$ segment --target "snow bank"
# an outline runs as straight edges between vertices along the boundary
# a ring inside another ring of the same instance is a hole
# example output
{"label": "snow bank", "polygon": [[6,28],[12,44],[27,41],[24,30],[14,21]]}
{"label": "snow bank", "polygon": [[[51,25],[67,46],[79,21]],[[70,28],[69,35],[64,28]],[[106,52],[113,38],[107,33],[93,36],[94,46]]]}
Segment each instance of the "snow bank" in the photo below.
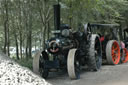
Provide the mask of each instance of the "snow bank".
{"label": "snow bank", "polygon": [[52,85],[48,83],[44,80],[44,79],[38,76],[32,72],[28,69],[19,65],[12,60],[8,58],[6,57],[8,56],[6,56],[1,53],[0,54],[0,85]]}

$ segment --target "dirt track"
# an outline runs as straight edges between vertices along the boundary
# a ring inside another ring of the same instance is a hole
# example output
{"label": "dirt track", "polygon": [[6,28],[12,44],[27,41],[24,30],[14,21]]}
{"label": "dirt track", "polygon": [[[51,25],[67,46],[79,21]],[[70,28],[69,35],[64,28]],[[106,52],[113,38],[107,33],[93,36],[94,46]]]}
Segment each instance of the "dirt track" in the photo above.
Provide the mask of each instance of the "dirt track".
{"label": "dirt track", "polygon": [[78,80],[70,80],[67,73],[63,74],[59,73],[55,75],[48,78],[47,81],[49,81],[51,84],[56,85],[128,85],[128,63],[124,64],[122,64],[114,66],[106,65],[102,66],[102,69],[100,71],[96,72],[89,72],[85,71],[81,73],[81,78]]}

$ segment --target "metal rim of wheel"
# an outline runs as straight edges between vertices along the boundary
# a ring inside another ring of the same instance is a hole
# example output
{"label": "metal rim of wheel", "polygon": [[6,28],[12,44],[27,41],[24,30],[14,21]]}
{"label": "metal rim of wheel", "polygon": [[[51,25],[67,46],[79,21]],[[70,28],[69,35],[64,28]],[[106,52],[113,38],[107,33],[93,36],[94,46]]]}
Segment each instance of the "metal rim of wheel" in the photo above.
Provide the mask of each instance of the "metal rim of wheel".
{"label": "metal rim of wheel", "polygon": [[33,58],[33,72],[37,74],[41,74],[39,72],[39,60],[41,53],[41,51],[38,51]]}
{"label": "metal rim of wheel", "polygon": [[76,59],[76,55],[77,49],[72,49],[70,50],[69,50],[67,62],[67,66],[68,74],[71,79],[76,79],[80,78],[80,73],[79,75],[80,69],[79,61]]}
{"label": "metal rim of wheel", "polygon": [[89,53],[89,58],[88,56],[89,61],[88,59],[89,68],[94,71],[98,71],[101,67],[102,63],[102,49],[100,40],[98,35],[94,34],[91,36],[90,44]]}
{"label": "metal rim of wheel", "polygon": [[88,33],[91,33],[91,28],[89,23],[88,23],[84,25],[84,28],[85,32],[84,30],[85,35],[88,35]]}
{"label": "metal rim of wheel", "polygon": [[47,78],[48,74],[48,71],[43,69],[44,68],[40,68],[44,65],[41,63],[43,59],[40,58],[42,58],[41,53],[41,51],[38,51],[35,55],[33,59],[33,72],[40,75],[45,78]]}
{"label": "metal rim of wheel", "polygon": [[123,53],[121,57],[122,61],[121,59],[122,63],[126,63],[128,60],[128,52],[126,48],[123,48]]}
{"label": "metal rim of wheel", "polygon": [[101,44],[98,36],[96,37],[95,48],[95,56],[97,69],[101,69],[100,68],[102,64],[102,53]]}
{"label": "metal rim of wheel", "polygon": [[[49,74],[48,68],[47,70],[44,65],[45,61],[43,57],[44,56],[46,55],[40,55],[39,64],[39,70],[40,74],[43,78],[47,78]],[[45,52],[44,50],[43,52]]]}
{"label": "metal rim of wheel", "polygon": [[116,65],[117,64],[120,62],[120,48],[118,42],[115,40],[111,40],[107,43],[106,50],[106,56],[108,64]]}

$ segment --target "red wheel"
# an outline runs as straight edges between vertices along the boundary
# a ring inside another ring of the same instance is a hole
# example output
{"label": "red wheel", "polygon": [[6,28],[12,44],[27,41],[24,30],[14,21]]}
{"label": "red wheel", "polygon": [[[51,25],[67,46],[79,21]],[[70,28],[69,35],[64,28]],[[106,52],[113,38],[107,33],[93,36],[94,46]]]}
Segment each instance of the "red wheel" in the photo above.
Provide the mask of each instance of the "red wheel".
{"label": "red wheel", "polygon": [[112,59],[114,64],[118,64],[120,60],[120,50],[119,46],[117,42],[114,42],[112,46]]}
{"label": "red wheel", "polygon": [[120,48],[118,42],[114,40],[112,40],[108,42],[106,48],[106,54],[107,60],[109,64],[113,64],[114,65],[119,63],[120,61]]}
{"label": "red wheel", "polygon": [[121,56],[121,61],[122,63],[126,63],[128,60],[128,52],[126,48],[123,48],[123,52]]}

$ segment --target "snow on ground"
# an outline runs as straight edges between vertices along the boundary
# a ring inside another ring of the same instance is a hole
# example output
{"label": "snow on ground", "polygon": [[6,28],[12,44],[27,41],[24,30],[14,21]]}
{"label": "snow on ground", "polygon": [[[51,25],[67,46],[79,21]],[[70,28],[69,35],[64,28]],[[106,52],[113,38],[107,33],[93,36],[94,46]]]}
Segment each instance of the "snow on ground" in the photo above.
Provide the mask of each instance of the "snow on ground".
{"label": "snow on ground", "polygon": [[51,85],[42,78],[38,76],[28,69],[19,65],[12,60],[8,58],[8,57],[1,53],[0,54],[0,85]]}

